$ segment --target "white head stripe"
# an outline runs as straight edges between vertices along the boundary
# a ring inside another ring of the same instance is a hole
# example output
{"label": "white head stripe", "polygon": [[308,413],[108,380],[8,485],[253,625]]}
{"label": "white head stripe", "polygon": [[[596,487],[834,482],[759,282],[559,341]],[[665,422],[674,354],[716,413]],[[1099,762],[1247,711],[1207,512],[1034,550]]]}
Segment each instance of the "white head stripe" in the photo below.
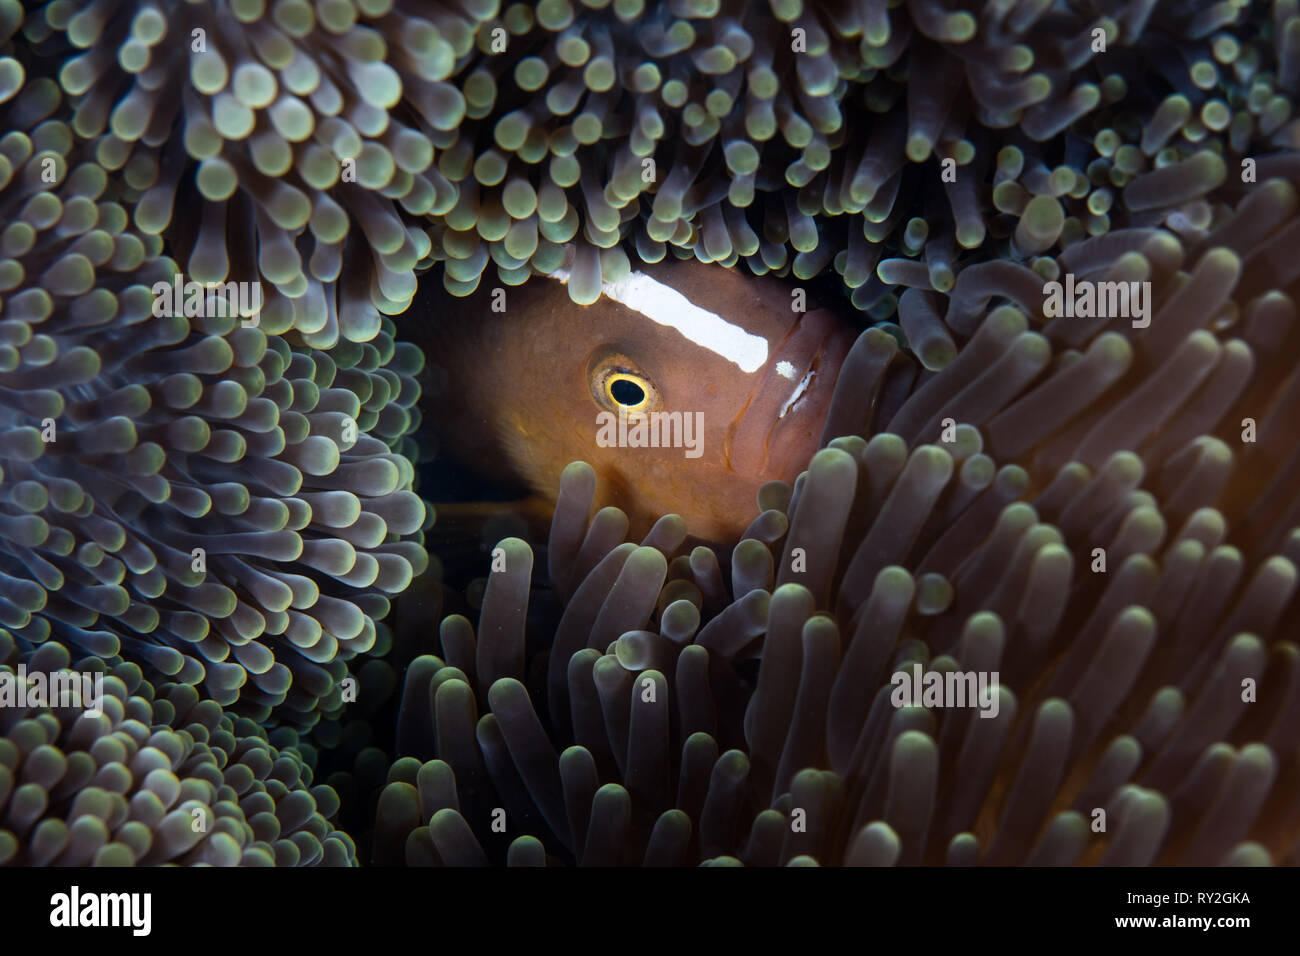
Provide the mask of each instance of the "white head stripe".
{"label": "white head stripe", "polygon": [[[633,272],[626,278],[616,283],[604,282],[601,290],[605,296],[645,316],[655,322],[675,329],[691,341],[718,354],[739,366],[745,373],[751,373],[764,366],[768,357],[768,341],[761,336],[755,335],[715,313],[697,306],[677,290],[639,272]],[[563,268],[549,274],[566,285],[570,276],[569,270]]]}

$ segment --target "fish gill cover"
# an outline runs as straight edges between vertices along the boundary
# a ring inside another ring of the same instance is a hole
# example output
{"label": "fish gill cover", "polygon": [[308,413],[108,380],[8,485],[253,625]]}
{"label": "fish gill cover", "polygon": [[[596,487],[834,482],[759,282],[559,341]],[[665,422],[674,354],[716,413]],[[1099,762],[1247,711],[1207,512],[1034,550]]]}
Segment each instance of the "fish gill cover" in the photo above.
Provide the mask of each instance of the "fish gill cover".
{"label": "fish gill cover", "polygon": [[[1300,535],[1298,248],[1300,4],[1231,2],[761,2],[280,0],[0,3],[0,468],[0,619],[4,674],[68,668],[113,674],[100,716],[0,707],[0,854],[15,862],[508,864],[1300,863],[1300,659],[1295,622]],[[432,519],[416,494],[419,353],[410,334],[417,280],[459,295],[565,269],[575,304],[669,254],[799,283],[834,275],[866,328],[845,360],[823,443],[797,482],[764,487],[750,526],[723,560],[670,515],[636,543],[617,509],[594,510],[595,473],[579,462],[565,470],[543,561],[518,537],[500,541],[475,610],[420,630],[420,610],[379,623],[426,564],[421,535]],[[972,673],[1001,675],[974,707],[952,709],[921,691]],[[211,308],[215,283],[257,287],[260,312]],[[1134,290],[1121,322],[1075,290]],[[230,822],[197,844],[177,820],[205,809]],[[339,767],[311,788],[316,763]]]}

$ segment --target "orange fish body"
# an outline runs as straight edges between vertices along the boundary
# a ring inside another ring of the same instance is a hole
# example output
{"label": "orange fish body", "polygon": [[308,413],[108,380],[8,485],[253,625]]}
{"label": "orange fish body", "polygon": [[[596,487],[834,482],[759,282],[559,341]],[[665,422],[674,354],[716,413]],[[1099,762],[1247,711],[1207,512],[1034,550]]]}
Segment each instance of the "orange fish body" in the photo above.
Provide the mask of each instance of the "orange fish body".
{"label": "orange fish body", "polygon": [[628,514],[634,534],[643,533],[660,514],[679,513],[693,537],[720,542],[735,541],[757,512],[757,490],[771,480],[794,481],[818,445],[838,372],[856,332],[827,310],[795,311],[798,298],[783,283],[696,261],[667,260],[657,265],[637,264],[626,280],[604,284],[602,296],[592,305],[575,305],[564,285],[568,273],[535,277],[518,288],[481,287],[467,298],[438,297],[425,350],[430,371],[427,389],[441,449],[480,473],[525,486],[553,503],[563,467],[575,459],[587,461],[597,474],[597,505],[614,505]]}

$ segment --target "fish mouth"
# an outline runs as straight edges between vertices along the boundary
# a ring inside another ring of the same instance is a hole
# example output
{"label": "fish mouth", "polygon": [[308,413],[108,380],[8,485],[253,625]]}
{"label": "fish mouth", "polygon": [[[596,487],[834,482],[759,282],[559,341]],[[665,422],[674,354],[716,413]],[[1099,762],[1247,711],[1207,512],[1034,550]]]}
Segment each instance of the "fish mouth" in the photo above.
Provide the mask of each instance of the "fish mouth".
{"label": "fish mouth", "polygon": [[852,332],[835,314],[824,308],[802,314],[768,361],[740,413],[729,426],[726,439],[726,462],[734,472],[757,475],[767,480],[794,480],[818,445],[837,376],[853,340]]}

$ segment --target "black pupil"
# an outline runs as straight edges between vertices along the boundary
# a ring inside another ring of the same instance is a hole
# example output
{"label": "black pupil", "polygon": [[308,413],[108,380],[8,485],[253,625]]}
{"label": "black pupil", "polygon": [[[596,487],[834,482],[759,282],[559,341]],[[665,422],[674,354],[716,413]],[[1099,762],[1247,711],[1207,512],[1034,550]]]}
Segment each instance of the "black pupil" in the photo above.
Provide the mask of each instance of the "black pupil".
{"label": "black pupil", "polygon": [[639,405],[645,399],[645,392],[639,385],[628,379],[619,379],[610,384],[610,393],[614,400],[622,405],[629,406]]}

